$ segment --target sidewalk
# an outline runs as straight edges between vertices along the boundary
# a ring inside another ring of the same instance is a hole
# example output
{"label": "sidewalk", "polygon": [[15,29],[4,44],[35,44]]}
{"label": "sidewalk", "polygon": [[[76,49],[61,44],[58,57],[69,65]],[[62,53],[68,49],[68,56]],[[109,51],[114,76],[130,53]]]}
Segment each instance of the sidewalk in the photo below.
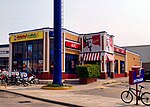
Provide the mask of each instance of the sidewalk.
{"label": "sidewalk", "polygon": [[[128,78],[119,78],[117,79],[105,79],[107,80],[98,79],[98,81],[90,84],[84,85],[82,85],[78,84],[78,79],[68,80],[64,80],[65,84],[69,84],[73,86],[73,88],[69,90],[46,90],[40,89],[42,85],[36,85],[25,87],[19,86],[8,86],[5,90],[4,86],[2,87],[1,85],[0,89],[6,91],[11,92],[17,94],[24,95],[22,96],[29,97],[35,99],[42,100],[47,102],[61,104],[59,105],[66,106],[76,106],[97,107],[128,107],[131,105],[124,104],[121,100],[120,98],[107,97],[99,95],[99,93],[95,91],[101,89],[99,88],[104,88],[105,91],[105,84],[113,84],[120,82],[120,83],[124,83],[128,82]],[[92,91],[96,93],[94,94],[88,94],[89,90],[91,93]],[[134,107],[134,101],[132,105],[132,107]],[[79,93],[84,92],[81,94]],[[110,90],[111,92],[111,87]],[[119,92],[118,94],[120,94]],[[139,107],[141,107],[140,105]]]}

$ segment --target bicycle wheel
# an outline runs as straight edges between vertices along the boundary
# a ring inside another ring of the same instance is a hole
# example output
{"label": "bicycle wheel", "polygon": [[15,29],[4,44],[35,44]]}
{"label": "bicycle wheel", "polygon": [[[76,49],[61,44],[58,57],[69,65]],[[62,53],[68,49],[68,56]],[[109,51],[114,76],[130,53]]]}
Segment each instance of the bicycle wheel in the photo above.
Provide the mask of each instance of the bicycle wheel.
{"label": "bicycle wheel", "polygon": [[133,99],[133,95],[128,91],[123,91],[121,94],[121,98],[123,102],[127,103],[131,103]]}
{"label": "bicycle wheel", "polygon": [[148,92],[144,92],[141,96],[141,101],[144,105],[149,106],[150,106],[150,93]]}

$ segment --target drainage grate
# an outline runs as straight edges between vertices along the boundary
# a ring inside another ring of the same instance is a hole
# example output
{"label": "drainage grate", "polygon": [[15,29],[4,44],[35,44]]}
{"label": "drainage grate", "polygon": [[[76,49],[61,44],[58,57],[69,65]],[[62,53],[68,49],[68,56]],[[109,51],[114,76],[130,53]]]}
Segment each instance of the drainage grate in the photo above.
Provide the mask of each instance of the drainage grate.
{"label": "drainage grate", "polygon": [[31,103],[31,101],[19,101],[19,103]]}

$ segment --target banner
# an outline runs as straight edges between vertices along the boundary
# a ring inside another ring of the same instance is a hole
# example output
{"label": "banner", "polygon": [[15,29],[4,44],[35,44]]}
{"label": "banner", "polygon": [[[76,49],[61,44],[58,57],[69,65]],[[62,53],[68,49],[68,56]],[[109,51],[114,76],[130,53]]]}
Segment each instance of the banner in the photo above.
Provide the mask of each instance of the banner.
{"label": "banner", "polygon": [[84,35],[83,38],[83,52],[99,52],[101,50],[100,39],[100,34],[93,34],[89,35]]}
{"label": "banner", "polygon": [[113,40],[111,36],[107,35],[106,38],[106,50],[110,52],[113,52],[114,45],[113,44]]}
{"label": "banner", "polygon": [[31,32],[16,34],[10,35],[10,42],[14,42],[27,41],[32,40],[43,39],[44,36],[43,31],[38,31],[40,32],[35,31],[37,32]]}

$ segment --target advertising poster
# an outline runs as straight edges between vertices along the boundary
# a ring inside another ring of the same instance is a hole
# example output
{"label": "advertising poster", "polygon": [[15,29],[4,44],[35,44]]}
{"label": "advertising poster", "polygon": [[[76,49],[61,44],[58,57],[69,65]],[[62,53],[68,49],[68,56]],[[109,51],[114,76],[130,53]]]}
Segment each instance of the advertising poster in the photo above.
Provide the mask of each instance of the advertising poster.
{"label": "advertising poster", "polygon": [[89,35],[84,35],[83,38],[83,52],[99,52],[101,50],[100,39],[100,34],[93,34]]}
{"label": "advertising poster", "polygon": [[110,52],[113,52],[113,47],[114,49],[113,42],[113,38],[112,37],[107,35],[106,38],[106,50]]}

